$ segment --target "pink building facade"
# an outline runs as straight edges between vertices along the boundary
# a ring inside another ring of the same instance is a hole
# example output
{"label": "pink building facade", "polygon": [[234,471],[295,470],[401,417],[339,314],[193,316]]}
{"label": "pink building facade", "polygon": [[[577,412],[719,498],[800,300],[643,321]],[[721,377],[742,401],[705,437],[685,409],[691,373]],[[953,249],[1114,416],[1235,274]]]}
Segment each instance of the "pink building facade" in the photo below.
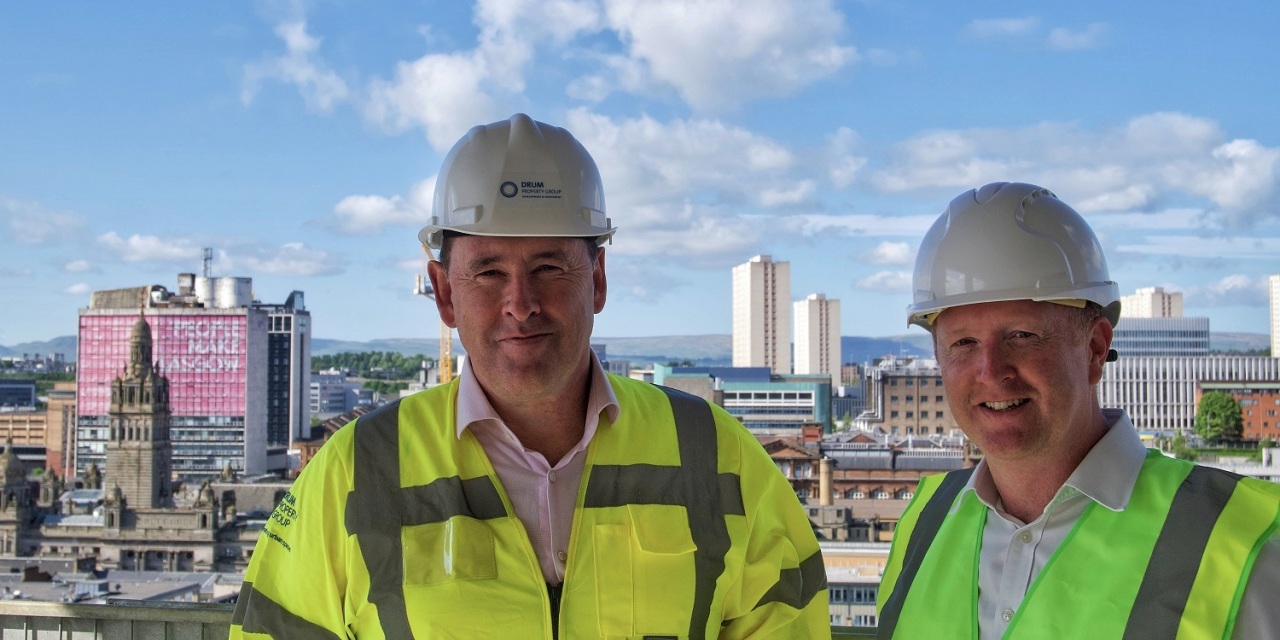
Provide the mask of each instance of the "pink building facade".
{"label": "pink building facade", "polygon": [[[169,379],[172,416],[173,470],[180,478],[215,475],[228,464],[240,474],[260,474],[270,470],[266,425],[268,313],[253,307],[210,309],[195,307],[143,308],[142,313],[152,328],[155,365]],[[139,309],[81,309],[79,324],[77,389],[78,411],[75,469],[82,475],[92,461],[104,466],[111,382],[128,362],[129,337]]]}

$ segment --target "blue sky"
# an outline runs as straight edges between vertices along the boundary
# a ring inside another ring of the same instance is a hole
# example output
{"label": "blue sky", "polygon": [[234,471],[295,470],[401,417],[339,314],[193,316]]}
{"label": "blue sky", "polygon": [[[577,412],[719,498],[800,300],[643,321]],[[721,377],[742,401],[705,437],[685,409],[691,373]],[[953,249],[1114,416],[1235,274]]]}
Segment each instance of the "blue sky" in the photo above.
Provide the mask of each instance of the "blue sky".
{"label": "blue sky", "polygon": [[252,277],[257,298],[281,303],[291,290],[304,290],[318,338],[437,337],[435,307],[410,292],[423,255],[415,235],[429,215],[430,196],[443,154],[469,127],[522,112],[572,130],[600,164],[609,213],[620,229],[608,250],[609,302],[595,325],[597,337],[730,333],[730,268],[761,252],[791,263],[793,298],[820,292],[843,301],[843,335],[902,335],[916,245],[926,228],[954,195],[995,180],[1041,183],[1082,212],[1099,234],[1122,294],[1153,285],[1183,292],[1186,315],[1210,317],[1213,331],[1267,332],[1266,275],[1280,272],[1280,85],[1279,2],[1230,4],[1146,2],[994,3],[791,0],[486,0],[473,4],[443,0],[416,2],[3,3],[0,12],[0,345],[72,334],[90,291],[151,284],[175,288],[178,272],[201,272],[200,248],[214,248],[213,275]]}

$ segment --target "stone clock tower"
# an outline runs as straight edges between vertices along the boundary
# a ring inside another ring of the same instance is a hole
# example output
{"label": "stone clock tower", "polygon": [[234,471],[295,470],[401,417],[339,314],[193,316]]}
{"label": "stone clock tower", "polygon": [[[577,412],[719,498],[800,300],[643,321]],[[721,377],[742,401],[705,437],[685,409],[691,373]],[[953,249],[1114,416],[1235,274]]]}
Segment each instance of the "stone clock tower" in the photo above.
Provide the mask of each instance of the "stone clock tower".
{"label": "stone clock tower", "polygon": [[109,415],[110,436],[106,446],[106,486],[118,491],[131,508],[164,508],[173,506],[170,467],[171,463],[169,381],[154,366],[151,329],[141,312],[130,337],[130,357],[122,375],[113,379]]}

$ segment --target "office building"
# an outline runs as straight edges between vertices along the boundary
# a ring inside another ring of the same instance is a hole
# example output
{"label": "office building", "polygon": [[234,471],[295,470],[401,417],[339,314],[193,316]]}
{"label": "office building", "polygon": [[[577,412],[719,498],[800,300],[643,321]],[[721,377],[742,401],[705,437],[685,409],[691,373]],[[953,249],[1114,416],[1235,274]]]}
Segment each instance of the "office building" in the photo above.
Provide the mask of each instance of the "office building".
{"label": "office building", "polygon": [[[170,472],[171,383],[157,364],[164,358],[155,354],[152,329],[141,308],[136,312],[117,372],[105,385],[107,397],[105,458],[106,474],[92,462],[81,479],[85,488],[65,490],[69,486],[53,471],[42,474],[38,484],[29,482],[25,464],[17,458],[13,444],[7,442],[0,460],[0,542],[0,553],[9,556],[82,562],[89,568],[106,570],[231,571],[243,570],[261,528],[262,519],[239,518],[236,505],[249,505],[252,488],[235,486],[216,493],[210,478],[196,485],[178,485]],[[228,467],[217,477],[234,483],[235,473]]]}
{"label": "office building", "polygon": [[21,408],[34,409],[36,402],[35,379],[11,379],[0,379],[0,410],[7,409]]}
{"label": "office building", "polygon": [[757,435],[800,435],[805,427],[818,426],[823,434],[832,432],[831,399],[832,387],[829,375],[774,375],[765,367],[670,367],[655,363],[653,383],[671,387],[696,395],[721,406]]}
{"label": "office building", "polygon": [[1280,358],[1280,274],[1269,276],[1270,321],[1270,355],[1274,358]]}
{"label": "office building", "polygon": [[249,475],[285,472],[290,441],[308,433],[310,419],[309,400],[310,319],[300,292],[293,292],[284,304],[263,304],[251,298],[252,282],[247,278],[212,278],[180,273],[177,293],[158,285],[94,292],[89,308],[79,310],[77,387],[78,411],[72,468],[82,475],[92,462],[101,468],[106,462],[109,422],[110,384],[128,358],[129,340],[135,322],[142,316],[153,333],[155,368],[170,381],[172,469],[177,478],[191,480],[218,475],[228,465],[237,473]]}
{"label": "office building", "polygon": [[1112,348],[1116,350],[1121,359],[1136,357],[1187,357],[1208,356],[1210,352],[1210,338],[1209,317],[1122,317],[1114,330]]}
{"label": "office building", "polygon": [[769,255],[759,255],[732,269],[732,363],[734,367],[768,367],[773,374],[791,374],[791,336],[790,264],[786,262],[774,262]]}
{"label": "office building", "polygon": [[1206,392],[1217,391],[1226,393],[1236,399],[1241,409],[1241,440],[1259,442],[1267,439],[1274,443],[1280,442],[1280,380],[1249,382],[1223,381],[1205,381],[1200,383],[1197,399]]}
{"label": "office building", "polygon": [[1104,365],[1098,391],[1101,406],[1125,409],[1140,434],[1171,436],[1178,433],[1190,433],[1194,420],[1198,385],[1205,381],[1230,381],[1241,383],[1280,379],[1280,359],[1258,356],[1210,356],[1178,357],[1122,356],[1118,361]]}
{"label": "office building", "polygon": [[[312,375],[310,384],[311,390],[311,414],[322,420],[352,411],[359,405],[372,403],[373,398],[372,391],[364,388],[361,383],[350,381],[344,371],[330,369]],[[302,440],[309,439],[305,436]]]}
{"label": "office building", "polygon": [[841,385],[841,370],[840,301],[826,298],[824,294],[816,293],[794,303],[795,331],[795,362],[794,373],[799,374],[827,374],[831,376],[833,389]]}
{"label": "office building", "polygon": [[1121,318],[1180,318],[1183,314],[1183,294],[1179,292],[1172,292],[1166,293],[1162,287],[1139,288],[1134,294],[1121,296]]}
{"label": "office building", "polygon": [[942,382],[941,372],[936,360],[921,358],[900,359],[889,355],[865,370],[866,408],[854,421],[853,428],[897,436],[959,436],[961,432],[951,413]]}

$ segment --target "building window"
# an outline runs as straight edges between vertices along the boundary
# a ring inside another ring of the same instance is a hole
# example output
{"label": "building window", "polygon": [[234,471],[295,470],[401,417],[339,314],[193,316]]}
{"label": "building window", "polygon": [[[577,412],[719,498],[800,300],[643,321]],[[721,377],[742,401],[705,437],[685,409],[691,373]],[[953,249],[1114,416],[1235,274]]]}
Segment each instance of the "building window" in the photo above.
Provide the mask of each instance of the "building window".
{"label": "building window", "polygon": [[899,416],[899,411],[895,410],[894,409],[891,413],[890,417],[893,418],[898,418]]}

